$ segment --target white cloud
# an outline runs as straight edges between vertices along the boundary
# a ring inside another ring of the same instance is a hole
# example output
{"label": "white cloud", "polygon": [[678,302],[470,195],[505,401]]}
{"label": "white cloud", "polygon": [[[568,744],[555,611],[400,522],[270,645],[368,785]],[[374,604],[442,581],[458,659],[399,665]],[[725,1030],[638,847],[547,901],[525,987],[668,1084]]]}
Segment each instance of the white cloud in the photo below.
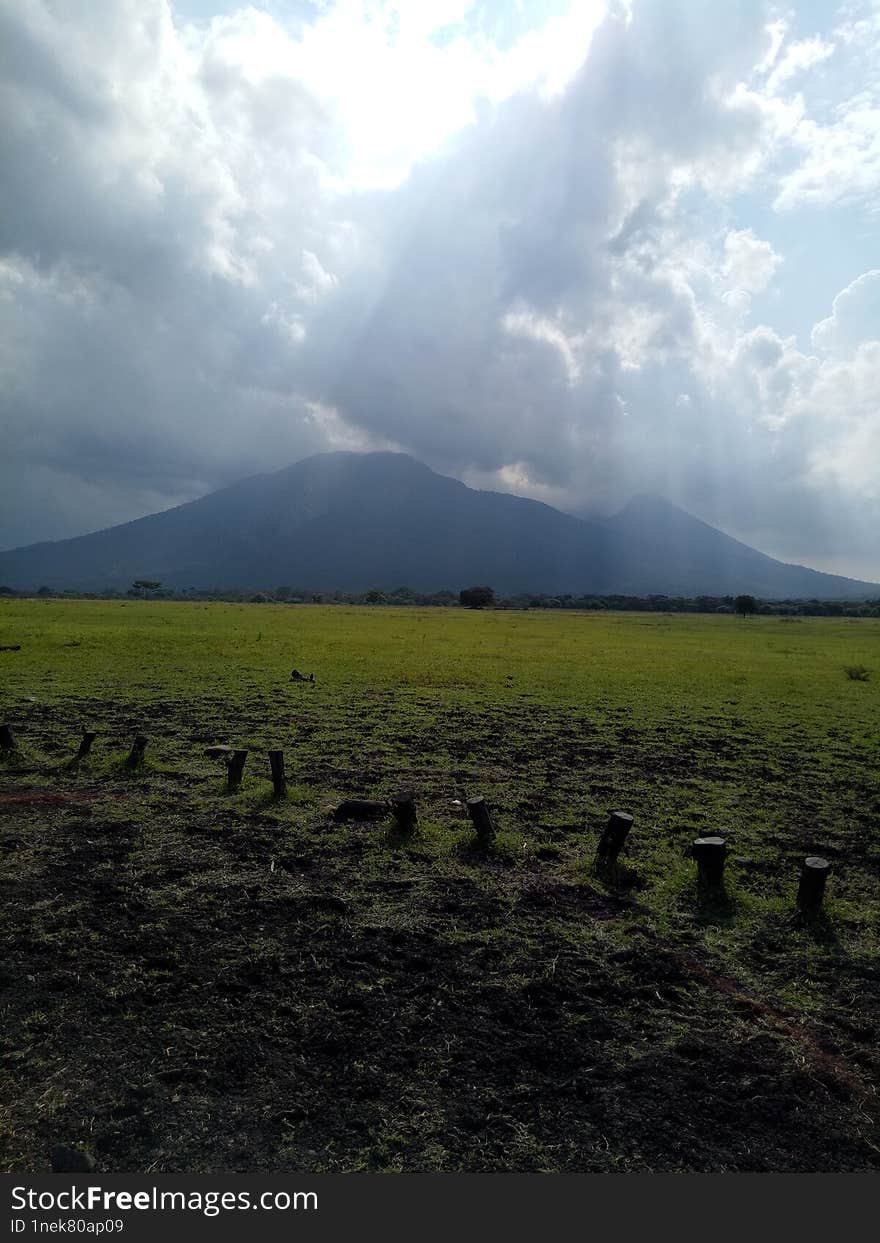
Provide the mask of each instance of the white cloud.
{"label": "white cloud", "polygon": [[781,258],[769,243],[758,238],[752,229],[730,230],[724,239],[724,250],[723,275],[731,281],[736,288],[752,293],[760,292],[768,286],[781,262]]}
{"label": "white cloud", "polygon": [[811,336],[812,344],[820,349],[842,351],[853,348],[863,342],[880,340],[880,269],[873,269],[864,273],[838,294],[834,300],[831,316],[814,325]]}
{"label": "white cloud", "polygon": [[880,204],[880,107],[870,102],[854,101],[842,109],[838,120],[823,125],[807,118],[800,122],[794,134],[794,143],[804,153],[802,161],[783,179],[774,203],[777,210],[786,211],[803,206],[824,206],[865,203],[874,207]]}
{"label": "white cloud", "polygon": [[835,49],[834,43],[825,41],[820,37],[815,36],[789,45],[781,56],[775,62],[767,83],[768,90],[775,93],[792,78],[826,60],[832,55]]}
{"label": "white cloud", "polygon": [[843,487],[852,489],[869,499],[880,502],[880,341],[875,340],[860,344],[851,360],[830,359],[818,370],[811,389],[800,398],[798,415],[815,419],[822,429],[822,441],[811,446],[810,473],[820,484],[829,478]]}
{"label": "white cloud", "polygon": [[[871,395],[876,357],[867,345],[875,269],[845,289],[813,336],[820,358],[801,352],[793,339],[753,320],[786,285],[786,245],[748,212],[836,201],[872,202],[876,108],[868,65],[877,30],[850,25],[788,43],[789,26],[760,0],[716,6],[637,0],[631,5],[580,4],[496,42],[484,6],[453,0],[438,6],[338,0],[296,26],[253,7],[184,28],[164,0],[98,0],[86,7],[0,1],[0,416],[8,426],[3,520],[10,543],[93,525],[92,515],[122,517],[327,447],[399,446],[454,474],[567,502],[622,502],[630,490],[665,492],[743,535],[804,529],[804,548],[819,547],[815,500],[844,494],[870,505],[877,492],[864,462],[875,447]],[[835,501],[838,536],[855,511]],[[65,490],[70,502],[49,505],[46,490]]]}

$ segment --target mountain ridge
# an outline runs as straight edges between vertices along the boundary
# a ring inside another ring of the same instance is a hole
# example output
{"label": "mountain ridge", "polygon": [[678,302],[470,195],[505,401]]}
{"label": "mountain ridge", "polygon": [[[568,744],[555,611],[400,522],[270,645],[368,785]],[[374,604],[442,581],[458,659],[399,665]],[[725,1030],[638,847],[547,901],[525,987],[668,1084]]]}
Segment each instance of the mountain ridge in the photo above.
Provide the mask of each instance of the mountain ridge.
{"label": "mountain ridge", "polygon": [[716,530],[660,497],[634,496],[617,514],[603,520],[567,514],[530,498],[470,488],[460,480],[441,475],[407,454],[384,452],[364,454],[342,451],[315,455],[275,471],[253,475],[171,509],[62,541],[45,541],[0,553],[0,583],[17,590],[33,590],[44,584],[56,589],[102,590],[129,586],[135,577],[155,579],[170,587],[266,589],[285,582],[319,590],[391,589],[404,583],[419,591],[489,581],[497,591],[596,594],[738,595],[745,592],[766,598],[857,599],[880,591],[878,585],[782,563]]}

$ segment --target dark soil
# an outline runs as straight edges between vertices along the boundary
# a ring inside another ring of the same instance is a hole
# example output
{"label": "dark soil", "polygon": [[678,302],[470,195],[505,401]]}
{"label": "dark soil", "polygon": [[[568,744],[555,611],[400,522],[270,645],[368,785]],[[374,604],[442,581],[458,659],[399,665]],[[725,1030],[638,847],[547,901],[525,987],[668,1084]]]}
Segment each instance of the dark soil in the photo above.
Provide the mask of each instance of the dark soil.
{"label": "dark soil", "polygon": [[[753,912],[735,944],[704,937],[705,928],[724,931],[753,887],[775,885],[776,863],[746,859],[729,905],[703,910],[688,890],[664,895],[665,859],[682,854],[672,818],[653,828],[664,854],[640,856],[636,839],[627,866],[610,880],[592,870],[593,843],[562,779],[582,758],[586,731],[561,725],[551,741],[522,730],[511,770],[532,754],[550,755],[539,797],[498,776],[495,806],[505,831],[494,854],[474,850],[460,804],[462,766],[495,763],[509,722],[456,715],[432,723],[432,740],[453,758],[446,778],[438,765],[421,775],[382,754],[336,765],[322,736],[308,752],[308,722],[301,727],[303,790],[273,804],[264,778],[227,795],[221,768],[201,758],[206,742],[224,742],[208,729],[195,747],[185,705],[160,704],[165,764],[127,775],[116,758],[70,766],[52,724],[32,715],[23,750],[0,771],[0,874],[2,878],[2,1168],[41,1172],[58,1142],[91,1150],[101,1171],[855,1171],[880,1165],[876,1041],[880,971],[875,960],[842,950],[833,920],[803,929],[785,912]],[[337,794],[384,794],[406,783],[417,790],[420,830],[411,841],[396,837],[391,823],[334,825],[329,813]],[[797,1007],[785,992],[797,972],[814,1002]],[[652,749],[667,781],[677,748]],[[120,722],[115,740],[123,757],[128,737]],[[645,752],[625,760],[644,775]],[[801,843],[786,837],[778,851],[797,852]]]}

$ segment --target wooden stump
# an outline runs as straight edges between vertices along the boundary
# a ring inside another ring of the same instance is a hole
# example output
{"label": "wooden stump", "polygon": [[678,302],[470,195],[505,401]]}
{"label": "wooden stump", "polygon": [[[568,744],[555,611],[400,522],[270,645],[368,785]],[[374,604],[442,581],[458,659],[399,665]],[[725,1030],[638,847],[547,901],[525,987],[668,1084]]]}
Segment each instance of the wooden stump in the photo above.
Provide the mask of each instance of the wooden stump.
{"label": "wooden stump", "polygon": [[285,775],[283,751],[279,749],[269,750],[269,758],[275,798],[281,798],[285,796],[287,789],[287,784]]}
{"label": "wooden stump", "polygon": [[495,829],[487,806],[484,799],[480,797],[466,799],[466,807],[476,833],[478,845],[484,848],[490,846],[495,839]]}
{"label": "wooden stump", "polygon": [[143,760],[144,752],[148,743],[147,737],[142,735],[138,735],[134,738],[129,755],[126,761],[127,766],[133,768],[139,766]]}
{"label": "wooden stump", "polygon": [[77,754],[77,758],[81,759],[88,755],[94,741],[98,734],[93,731],[84,731],[79,746]]}
{"label": "wooden stump", "polygon": [[597,856],[600,861],[607,864],[614,864],[625,842],[633,823],[633,816],[624,812],[616,811],[610,813],[608,822],[600,838],[597,850]]}
{"label": "wooden stump", "polygon": [[228,762],[227,773],[227,784],[229,789],[237,788],[240,784],[244,767],[248,756],[248,750],[234,750]]}
{"label": "wooden stump", "polygon": [[706,887],[719,887],[723,882],[723,876],[727,850],[725,839],[717,836],[696,838],[692,847],[692,853],[697,862],[699,884]]}
{"label": "wooden stump", "polygon": [[391,803],[392,811],[400,831],[408,834],[413,832],[417,821],[417,814],[413,796],[409,793],[402,792],[392,797]]}
{"label": "wooden stump", "polygon": [[815,912],[821,907],[827,879],[831,872],[831,863],[826,859],[815,856],[811,856],[804,859],[797,895],[796,904],[799,910],[805,913]]}
{"label": "wooden stump", "polygon": [[10,724],[7,723],[0,725],[0,749],[9,750],[15,749],[17,744],[15,738],[14,733]]}

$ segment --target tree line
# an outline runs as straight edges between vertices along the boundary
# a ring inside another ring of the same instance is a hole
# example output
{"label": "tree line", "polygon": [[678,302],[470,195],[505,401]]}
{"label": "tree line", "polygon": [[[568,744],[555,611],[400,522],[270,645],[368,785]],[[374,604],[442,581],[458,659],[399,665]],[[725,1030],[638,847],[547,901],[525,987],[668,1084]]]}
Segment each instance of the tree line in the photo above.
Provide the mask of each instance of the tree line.
{"label": "tree line", "polygon": [[75,599],[143,599],[246,603],[319,604],[492,608],[504,610],[563,609],[583,611],[625,611],[671,613],[712,613],[749,615],[867,617],[880,617],[880,597],[857,601],[841,601],[810,599],[762,600],[752,596],[704,595],[689,597],[654,594],[646,596],[589,593],[552,595],[539,593],[500,594],[483,585],[454,590],[447,588],[431,592],[418,591],[405,585],[389,591],[376,587],[360,592],[327,591],[284,585],[265,591],[242,590],[219,587],[208,589],[172,589],[154,580],[137,579],[127,590],[110,589],[90,592],[56,590],[45,584],[35,592],[14,590],[0,585],[0,596]]}

